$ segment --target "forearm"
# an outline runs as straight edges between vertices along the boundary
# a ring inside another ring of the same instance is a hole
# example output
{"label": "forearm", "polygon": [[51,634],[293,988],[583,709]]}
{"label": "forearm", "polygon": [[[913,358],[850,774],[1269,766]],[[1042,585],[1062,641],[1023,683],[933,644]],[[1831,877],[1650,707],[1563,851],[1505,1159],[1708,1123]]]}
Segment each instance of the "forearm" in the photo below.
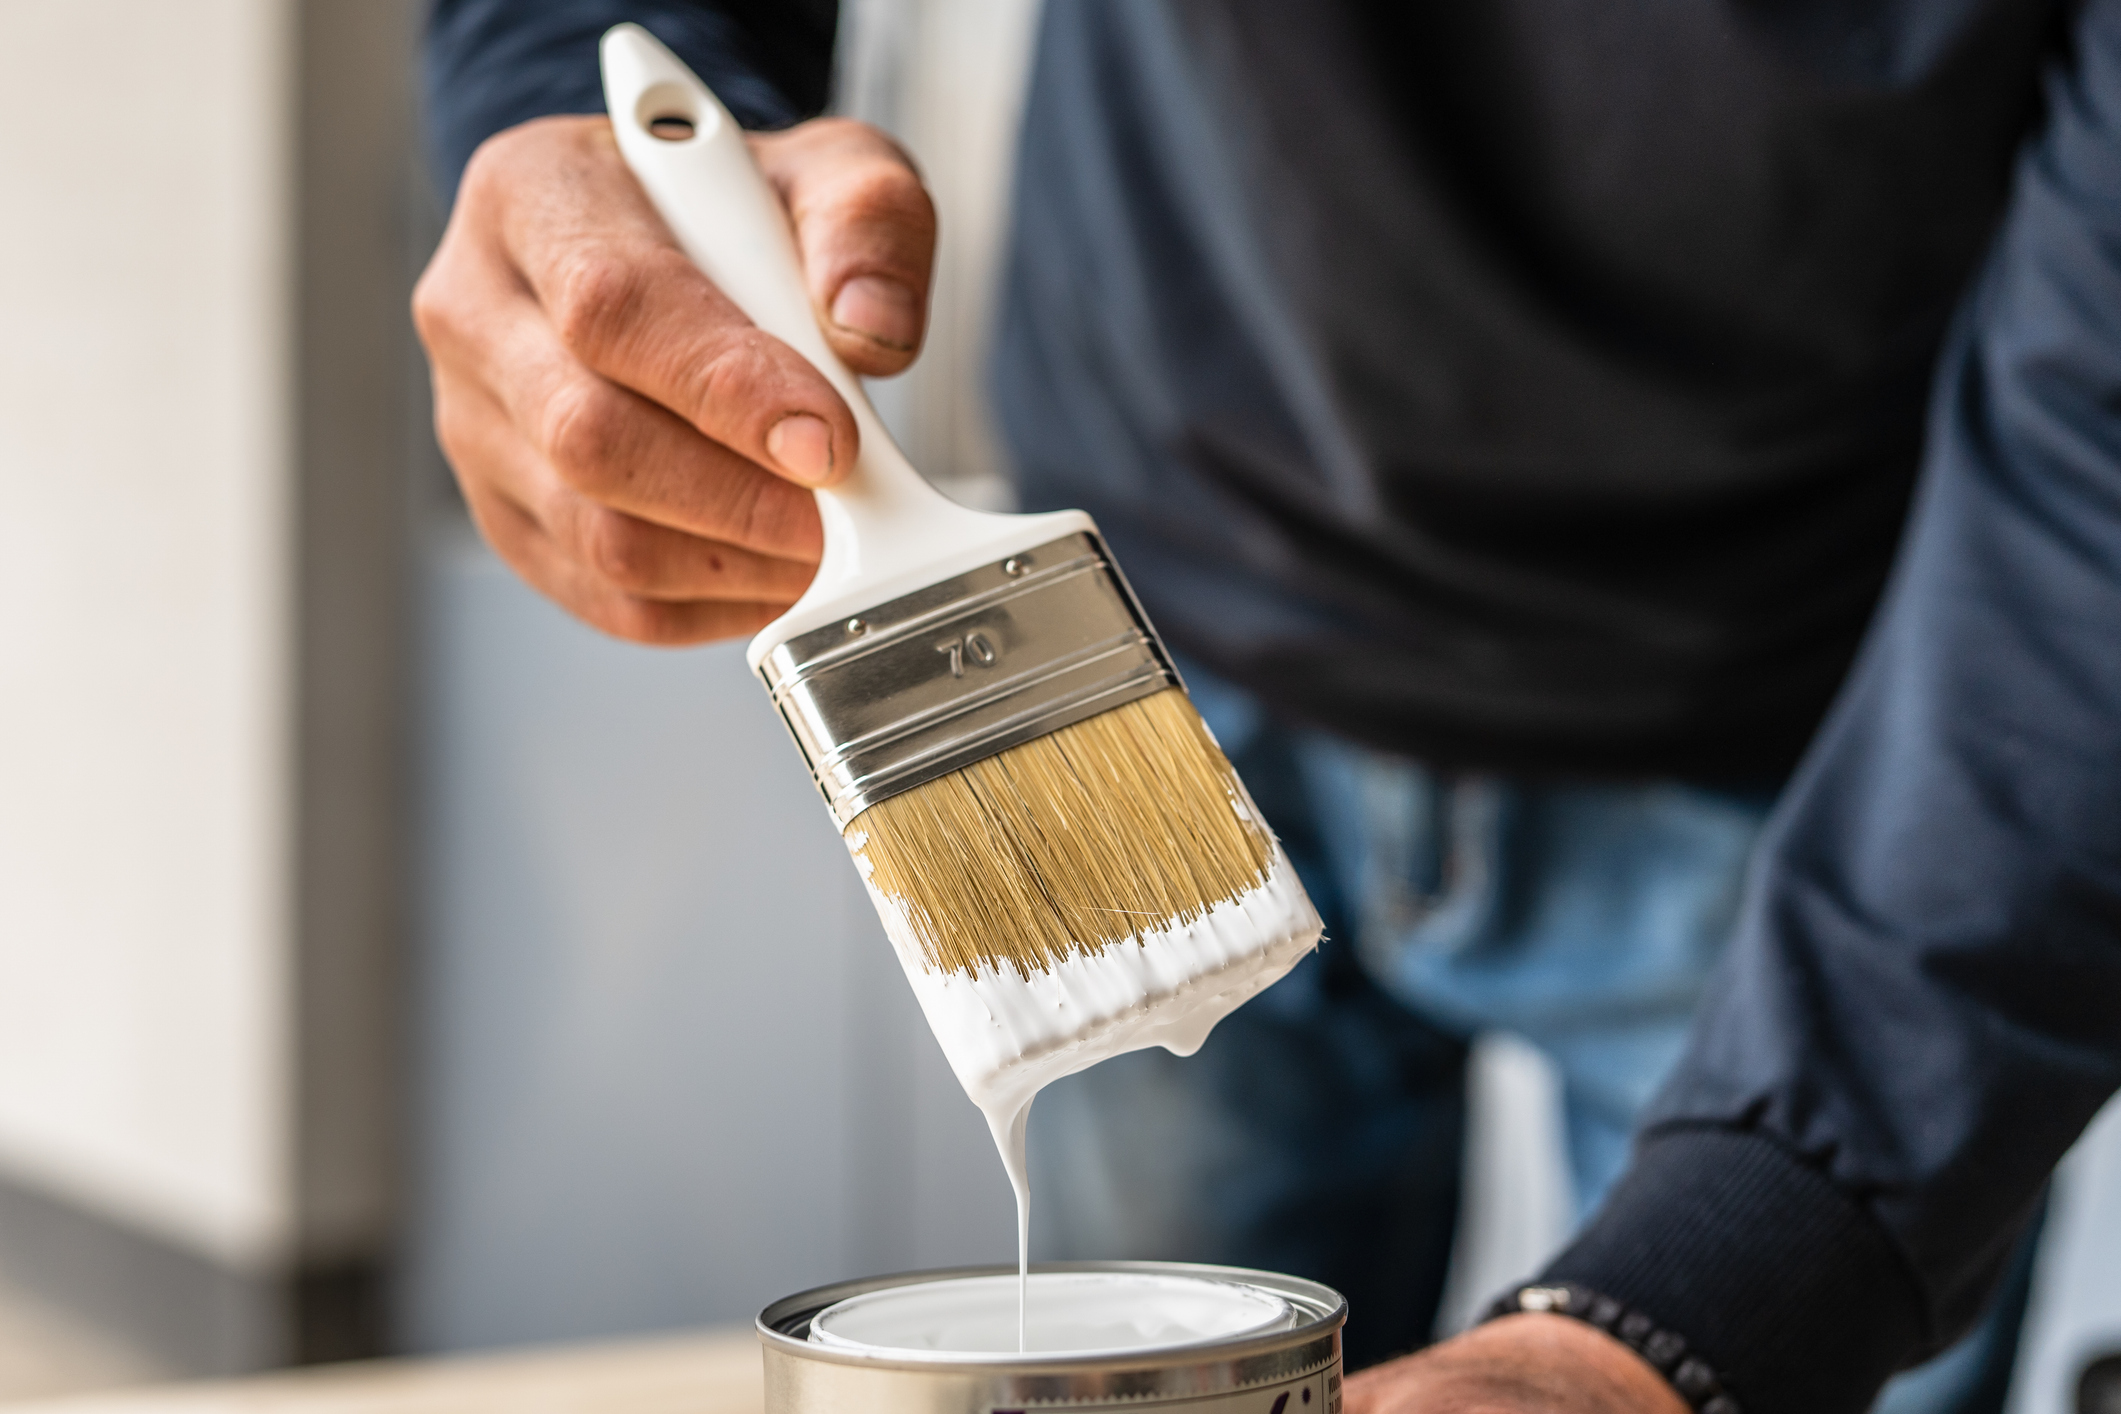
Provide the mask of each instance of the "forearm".
{"label": "forearm", "polygon": [[2072,62],[2051,83],[2049,128],[2021,161],[2010,219],[1940,366],[1924,483],[1894,582],[1852,677],[1765,840],[1741,927],[1674,1081],[1651,1112],[1634,1171],[1551,1274],[1597,1287],[1670,1321],[1718,1361],[1750,1414],[1862,1409],[1887,1373],[1951,1340],[1977,1318],[2051,1168],[2121,1078],[2121,653],[2121,321],[2121,6],[2097,0],[2082,12]]}

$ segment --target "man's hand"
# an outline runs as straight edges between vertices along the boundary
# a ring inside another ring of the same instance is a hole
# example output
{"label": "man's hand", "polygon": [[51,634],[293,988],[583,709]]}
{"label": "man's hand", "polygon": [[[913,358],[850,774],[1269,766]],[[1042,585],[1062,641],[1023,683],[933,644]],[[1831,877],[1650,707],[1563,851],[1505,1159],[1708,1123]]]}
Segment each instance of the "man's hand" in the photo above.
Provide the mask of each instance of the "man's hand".
{"label": "man's hand", "polygon": [[1624,1344],[1587,1324],[1554,1314],[1524,1313],[1490,1322],[1424,1351],[1370,1368],[1347,1379],[1345,1414],[1688,1414],[1687,1406],[1657,1372]]}
{"label": "man's hand", "polygon": [[[827,381],[787,346],[758,329],[685,258],[622,161],[605,117],[564,117],[529,122],[487,141],[467,168],[449,227],[414,296],[414,317],[433,369],[438,435],[483,535],[524,578],[582,619],[620,637],[658,644],[691,643],[751,632],[779,614],[807,587],[823,546],[810,491],[844,476],[858,451],[851,412]],[[895,374],[911,363],[922,337],[935,235],[934,207],[905,156],[876,130],[840,119],[750,139],[755,157],[789,208],[819,320],[836,352],[858,373]]]}

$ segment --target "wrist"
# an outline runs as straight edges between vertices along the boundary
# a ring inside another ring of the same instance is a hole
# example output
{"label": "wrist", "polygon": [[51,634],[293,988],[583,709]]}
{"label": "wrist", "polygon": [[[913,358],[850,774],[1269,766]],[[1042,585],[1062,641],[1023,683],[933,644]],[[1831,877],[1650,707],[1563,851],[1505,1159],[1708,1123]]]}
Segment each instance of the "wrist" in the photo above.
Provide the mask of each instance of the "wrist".
{"label": "wrist", "polygon": [[1886,1378],[1920,1348],[1928,1316],[1921,1287],[1876,1214],[1823,1171],[1767,1135],[1674,1123],[1650,1129],[1637,1142],[1629,1168],[1587,1224],[1536,1280],[1542,1286],[1581,1283],[1684,1333],[1691,1349],[1710,1363],[1747,1414],[1863,1414]]}
{"label": "wrist", "polygon": [[1645,1357],[1618,1337],[1591,1324],[1552,1312],[1527,1311],[1493,1317],[1460,1339],[1481,1338],[1521,1359],[1529,1357],[1541,1367],[1564,1371],[1580,1393],[1591,1397],[1585,1407],[1592,1410],[1626,1410],[1633,1414],[1689,1414],[1688,1404]]}
{"label": "wrist", "polygon": [[1687,1405],[1646,1361],[1617,1339],[1589,1325],[1549,1313],[1525,1313],[1498,1318],[1423,1351],[1353,1374],[1345,1385],[1345,1414],[1424,1414],[1437,1410],[1506,1414],[1687,1414]]}
{"label": "wrist", "polygon": [[1717,1370],[1697,1352],[1691,1350],[1685,1337],[1611,1297],[1575,1282],[1533,1284],[1517,1288],[1500,1297],[1487,1312],[1486,1323],[1496,1324],[1533,1317],[1549,1321],[1557,1319],[1603,1337],[1602,1346],[1631,1355],[1635,1366],[1650,1373],[1679,1408],[1697,1414],[1740,1414],[1740,1406],[1726,1391]]}

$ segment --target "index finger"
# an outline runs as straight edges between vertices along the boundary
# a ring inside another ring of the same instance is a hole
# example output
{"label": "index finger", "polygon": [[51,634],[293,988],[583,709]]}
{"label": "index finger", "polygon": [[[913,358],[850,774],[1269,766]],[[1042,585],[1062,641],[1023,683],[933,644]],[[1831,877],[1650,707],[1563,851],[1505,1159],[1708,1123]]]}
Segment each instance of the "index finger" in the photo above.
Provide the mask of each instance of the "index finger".
{"label": "index finger", "polygon": [[507,252],[569,350],[590,368],[677,413],[709,438],[803,485],[831,485],[853,465],[859,437],[851,412],[831,384],[796,351],[759,329],[683,254],[623,163],[607,122],[578,123],[578,135],[556,173],[548,147],[542,185],[551,199],[510,205],[499,229]]}

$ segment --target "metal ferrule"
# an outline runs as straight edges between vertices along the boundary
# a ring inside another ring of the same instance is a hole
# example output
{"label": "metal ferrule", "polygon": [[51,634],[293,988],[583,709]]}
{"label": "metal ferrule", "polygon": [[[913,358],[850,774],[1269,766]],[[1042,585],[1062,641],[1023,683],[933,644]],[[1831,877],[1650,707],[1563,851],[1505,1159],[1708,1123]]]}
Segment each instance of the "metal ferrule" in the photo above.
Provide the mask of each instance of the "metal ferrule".
{"label": "metal ferrule", "polygon": [[757,669],[841,828],[867,807],[1006,749],[1180,682],[1178,674],[1098,537],[1083,533],[1062,537],[874,607],[848,620],[796,636],[769,652]]}

